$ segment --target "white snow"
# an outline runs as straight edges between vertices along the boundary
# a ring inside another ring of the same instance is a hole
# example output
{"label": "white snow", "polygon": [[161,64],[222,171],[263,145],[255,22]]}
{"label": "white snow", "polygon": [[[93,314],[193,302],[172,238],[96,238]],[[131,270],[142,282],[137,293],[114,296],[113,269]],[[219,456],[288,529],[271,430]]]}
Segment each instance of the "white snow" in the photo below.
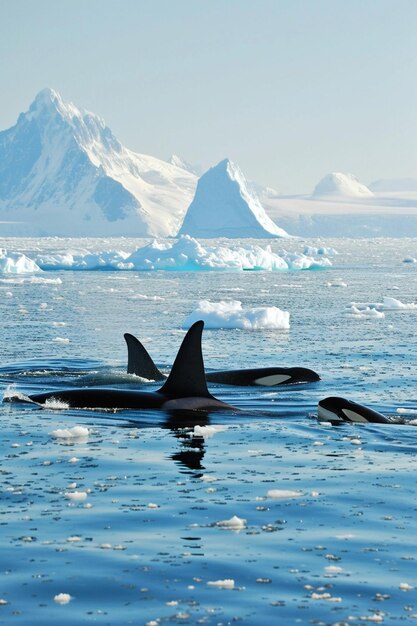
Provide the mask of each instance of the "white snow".
{"label": "white snow", "polygon": [[183,328],[189,328],[195,321],[204,320],[205,327],[209,329],[215,329],[219,328],[253,330],[265,329],[288,330],[290,326],[289,320],[290,314],[274,306],[266,307],[256,307],[248,309],[244,309],[241,302],[237,300],[214,302],[206,300],[201,300],[197,308],[186,318],[183,324]]}
{"label": "white snow", "polygon": [[173,154],[168,160],[167,162],[175,166],[191,173],[197,176],[201,176],[201,171],[200,166],[193,164],[189,163],[188,161],[184,159],[180,156]]}
{"label": "white snow", "polygon": [[288,237],[287,233],[275,224],[266,213],[259,199],[254,191],[249,191],[245,178],[239,168],[229,160],[225,159],[209,170],[199,179],[194,198],[187,211],[179,234],[188,234],[195,237],[210,238],[223,236],[232,238],[241,237],[263,238],[274,237]]}

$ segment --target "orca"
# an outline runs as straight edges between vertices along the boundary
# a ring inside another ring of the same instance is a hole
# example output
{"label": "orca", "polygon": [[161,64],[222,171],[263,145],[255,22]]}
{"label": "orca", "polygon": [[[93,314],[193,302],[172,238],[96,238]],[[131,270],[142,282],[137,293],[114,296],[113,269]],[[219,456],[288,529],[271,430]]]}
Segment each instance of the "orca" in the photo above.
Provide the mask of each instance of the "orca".
{"label": "orca", "polygon": [[318,406],[318,419],[336,424],[343,422],[368,423],[392,423],[390,419],[378,412],[374,410],[352,401],[341,397],[328,397],[319,401]]}
{"label": "orca", "polygon": [[[262,368],[206,372],[206,381],[227,385],[242,386],[275,386],[283,384],[291,384],[313,382],[320,380],[320,376],[311,369],[300,367],[270,367]],[[143,344],[133,335],[125,332],[124,337],[127,344],[128,358],[127,373],[136,375],[150,380],[159,381],[163,380],[167,377],[159,370]]]}
{"label": "orca", "polygon": [[[123,390],[115,388],[82,388],[52,391],[30,395],[26,401],[40,405],[44,405],[49,401],[54,401],[62,403],[70,408],[83,409],[161,409],[166,411],[185,410],[201,410],[224,409],[238,411],[234,407],[222,402],[209,393],[205,377],[204,365],[201,346],[201,340],[204,322],[200,320],[193,324],[184,338],[175,360],[170,374],[160,389],[154,392],[149,392],[134,390]],[[22,397],[17,396],[7,398],[8,401],[22,401]]]}

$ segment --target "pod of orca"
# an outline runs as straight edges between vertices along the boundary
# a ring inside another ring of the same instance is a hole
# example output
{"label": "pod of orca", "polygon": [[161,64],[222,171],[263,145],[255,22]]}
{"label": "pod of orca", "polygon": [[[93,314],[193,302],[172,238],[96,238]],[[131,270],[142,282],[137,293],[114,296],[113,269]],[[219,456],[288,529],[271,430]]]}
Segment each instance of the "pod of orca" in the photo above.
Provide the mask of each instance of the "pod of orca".
{"label": "pod of orca", "polygon": [[169,376],[161,388],[154,392],[138,390],[126,390],[110,388],[87,388],[73,389],[29,395],[27,400],[42,406],[52,400],[64,403],[71,408],[128,409],[146,409],[181,410],[235,409],[216,399],[208,390],[205,375],[201,344],[201,338],[204,322],[198,321],[189,330],[183,340],[173,365]]}
{"label": "pod of orca", "polygon": [[[300,367],[287,368],[283,367],[262,368],[206,372],[206,381],[225,385],[244,386],[276,386],[282,384],[291,384],[313,382],[320,380],[320,376],[311,369]],[[133,335],[125,332],[124,336],[128,351],[128,361],[127,372],[150,380],[163,381],[166,377],[157,367],[143,344]]]}
{"label": "pod of orca", "polygon": [[[128,359],[127,372],[153,381],[163,381],[162,386],[156,391],[95,387],[84,387],[34,394],[24,397],[20,395],[5,397],[4,401],[25,401],[42,407],[53,401],[57,401],[71,408],[83,409],[161,409],[166,411],[187,410],[199,410],[203,411],[222,410],[240,411],[238,409],[217,399],[208,391],[207,382],[238,386],[273,386],[314,382],[320,380],[319,374],[310,369],[299,367],[275,367],[205,372],[201,343],[204,322],[200,320],[194,323],[186,333],[168,376],[166,376],[158,369],[147,351],[137,338],[128,333],[124,334],[128,350]],[[374,410],[344,398],[333,396],[319,401],[317,414],[318,420],[338,424],[345,422],[392,423],[389,418]]]}

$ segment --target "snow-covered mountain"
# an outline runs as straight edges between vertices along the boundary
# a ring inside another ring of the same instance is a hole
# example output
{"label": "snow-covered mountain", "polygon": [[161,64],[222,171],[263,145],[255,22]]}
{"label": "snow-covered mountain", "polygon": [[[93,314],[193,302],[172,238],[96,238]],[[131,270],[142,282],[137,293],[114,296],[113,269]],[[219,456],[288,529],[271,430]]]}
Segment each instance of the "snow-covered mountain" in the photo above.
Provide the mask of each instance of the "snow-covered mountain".
{"label": "snow-covered mountain", "polygon": [[226,158],[210,169],[199,179],[194,199],[189,207],[178,235],[186,234],[196,237],[206,238],[219,237],[228,237],[232,238],[247,237],[255,238],[284,237],[289,235],[275,224],[267,215],[257,196],[249,191],[244,176],[238,167]]}
{"label": "snow-covered mountain", "polygon": [[197,176],[200,176],[202,172],[200,166],[191,164],[180,156],[174,154],[168,159],[168,163],[187,171]]}
{"label": "snow-covered mountain", "polygon": [[96,235],[170,236],[176,233],[194,194],[197,177],[185,169],[150,156],[135,153],[122,146],[102,120],[95,115],[63,101],[59,94],[50,89],[44,89],[37,96],[27,112],[20,115],[15,126],[0,133],[0,232],[4,235],[60,235],[71,236]]}
{"label": "snow-covered mountain", "polygon": [[320,198],[324,199],[329,198],[336,198],[340,199],[347,198],[359,198],[372,197],[373,193],[353,175],[349,173],[346,174],[338,172],[334,172],[325,176],[316,186],[313,191],[312,198]]}

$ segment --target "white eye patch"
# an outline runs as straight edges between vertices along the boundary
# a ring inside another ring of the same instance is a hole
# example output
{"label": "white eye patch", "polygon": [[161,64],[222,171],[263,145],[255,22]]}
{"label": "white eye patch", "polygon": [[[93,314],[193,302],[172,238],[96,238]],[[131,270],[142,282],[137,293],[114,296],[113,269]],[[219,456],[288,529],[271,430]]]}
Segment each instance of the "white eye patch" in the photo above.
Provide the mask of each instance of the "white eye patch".
{"label": "white eye patch", "polygon": [[258,378],[254,380],[254,385],[265,386],[273,386],[281,384],[291,379],[291,375],[281,374],[273,375]]}
{"label": "white eye patch", "polygon": [[345,408],[341,410],[343,411],[343,412],[350,421],[355,422],[368,422],[368,420],[362,415],[350,409]]}

